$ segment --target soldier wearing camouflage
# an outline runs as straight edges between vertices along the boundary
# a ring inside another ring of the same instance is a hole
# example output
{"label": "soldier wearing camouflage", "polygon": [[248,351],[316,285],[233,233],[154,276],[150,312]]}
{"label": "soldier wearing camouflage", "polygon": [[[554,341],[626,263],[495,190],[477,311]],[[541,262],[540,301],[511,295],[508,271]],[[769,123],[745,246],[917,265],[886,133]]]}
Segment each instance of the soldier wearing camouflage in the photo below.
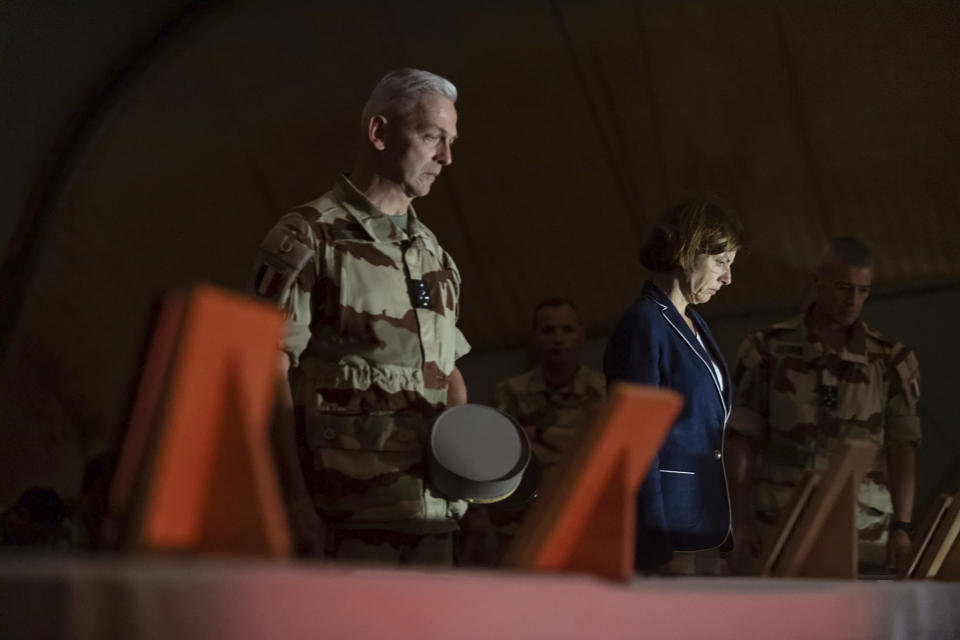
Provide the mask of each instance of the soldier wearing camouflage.
{"label": "soldier wearing camouflage", "polygon": [[581,364],[569,386],[559,389],[550,388],[545,381],[540,367],[500,382],[496,389],[494,403],[498,409],[514,417],[525,429],[533,444],[540,462],[545,468],[555,464],[563,450],[554,443],[570,440],[568,432],[572,431],[586,411],[603,400],[607,381],[602,373]]}
{"label": "soldier wearing camouflage", "polygon": [[447,376],[470,347],[456,325],[459,310],[460,276],[454,261],[410,208],[405,232],[371,204],[344,176],[340,176],[330,193],[285,215],[268,235],[259,264],[279,263],[285,255],[298,256],[291,263],[307,260],[280,300],[289,320],[283,348],[302,375],[293,396],[296,405],[306,407],[305,439],[314,464],[307,471],[308,484],[319,509],[328,521],[358,527],[387,528],[398,531],[434,532],[454,529],[466,506],[462,501],[450,502],[425,486],[421,471],[427,429],[446,404]]}
{"label": "soldier wearing camouflage", "polygon": [[[838,352],[828,347],[811,335],[803,315],[774,325],[747,338],[741,346],[734,374],[735,404],[728,428],[765,443],[763,464],[756,479],[754,502],[758,521],[772,527],[805,470],[823,472],[842,438],[856,438],[874,442],[880,452],[888,442],[918,442],[921,434],[916,404],[920,393],[917,357],[902,344],[886,337],[862,321],[856,324],[847,345]],[[863,556],[877,555],[875,547],[885,545],[890,518],[893,513],[883,456],[878,456],[873,469],[863,480],[859,489],[857,521]]]}
{"label": "soldier wearing camouflage", "polygon": [[292,520],[307,544],[297,544],[313,554],[318,550],[311,541],[322,537],[321,546],[338,558],[383,562],[449,562],[452,552],[451,536],[467,504],[438,494],[425,477],[425,446],[434,418],[452,402],[465,402],[465,388],[455,362],[471,348],[457,327],[461,281],[457,265],[410,206],[413,199],[427,194],[442,168],[452,162],[450,147],[456,136],[456,88],[443,78],[420,70],[402,69],[387,74],[373,91],[362,116],[364,139],[350,175],[339,175],[331,191],[281,217],[262,243],[249,290],[280,305],[287,316],[286,334],[281,346],[290,375],[290,394],[280,397],[299,418],[298,424],[286,423],[277,456],[283,469],[297,468],[283,474]]}
{"label": "soldier wearing camouflage", "polygon": [[[862,260],[843,261],[831,256],[820,269],[818,296],[806,313],[770,326],[746,338],[740,348],[734,374],[734,406],[727,429],[748,439],[731,440],[727,448],[732,458],[759,453],[757,460],[734,484],[750,483],[749,498],[739,491],[742,512],[749,501],[761,540],[767,537],[807,471],[824,472],[844,438],[868,440],[877,446],[878,456],[859,487],[856,523],[859,533],[859,559],[861,565],[884,565],[889,531],[898,507],[891,498],[891,481],[900,483],[897,488],[906,500],[896,519],[910,521],[913,496],[913,462],[902,469],[888,469],[891,450],[906,451],[911,458],[921,435],[917,406],[920,392],[918,363],[913,351],[859,320],[860,310],[869,292],[872,270],[866,248],[855,239],[840,238],[833,241],[836,250],[864,256]],[[815,327],[826,318],[834,318],[834,339],[825,340]]]}
{"label": "soldier wearing camouflage", "polygon": [[[595,370],[580,364],[569,385],[561,388],[553,388],[548,385],[540,367],[500,382],[495,390],[494,407],[513,417],[524,429],[531,443],[532,450],[542,473],[541,486],[554,469],[556,463],[574,440],[576,429],[589,411],[605,398],[606,376]],[[495,556],[501,556],[518,531],[527,510],[510,511],[499,509],[495,503],[489,507],[489,520],[497,536]]]}
{"label": "soldier wearing camouflage", "polygon": [[[583,325],[578,308],[572,301],[562,298],[549,298],[539,302],[534,310],[532,328],[532,347],[538,363],[534,369],[520,375],[502,380],[495,389],[494,406],[514,418],[524,429],[530,441],[536,469],[527,471],[544,487],[562,454],[576,443],[577,430],[590,410],[604,399],[606,380],[603,374],[580,363],[580,357],[584,336]],[[526,508],[502,508],[494,503],[487,511],[494,542],[489,538],[485,539],[487,545],[495,547],[494,556],[500,557],[516,534],[526,513]]]}

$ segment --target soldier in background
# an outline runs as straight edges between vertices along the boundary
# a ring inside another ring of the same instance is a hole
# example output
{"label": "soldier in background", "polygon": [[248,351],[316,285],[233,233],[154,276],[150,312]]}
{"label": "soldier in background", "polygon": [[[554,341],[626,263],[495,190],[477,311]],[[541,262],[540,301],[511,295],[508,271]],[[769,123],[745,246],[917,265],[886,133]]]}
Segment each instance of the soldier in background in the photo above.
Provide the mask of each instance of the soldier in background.
{"label": "soldier in background", "polygon": [[[573,439],[577,426],[585,411],[599,403],[604,398],[606,383],[604,374],[580,363],[584,333],[579,311],[573,302],[558,297],[541,301],[533,312],[532,345],[537,365],[526,373],[501,381],[495,390],[494,406],[514,418],[525,430],[530,440],[536,461],[543,473],[548,473]],[[461,559],[464,563],[495,564],[515,534],[525,512],[521,510],[507,510],[495,504],[488,507],[471,506],[467,522]]]}
{"label": "soldier in background", "polygon": [[554,464],[573,436],[574,428],[585,409],[601,401],[604,397],[606,382],[603,374],[580,363],[580,353],[584,338],[583,328],[578,308],[571,302],[558,297],[539,302],[534,312],[532,340],[537,366],[523,374],[501,381],[496,388],[494,403],[498,409],[512,416],[524,427],[531,441],[534,453],[544,469]]}
{"label": "soldier in background", "polygon": [[351,173],[338,176],[330,192],[282,217],[263,241],[250,287],[258,296],[281,304],[289,320],[282,348],[276,447],[295,540],[301,553],[329,555],[337,559],[391,563],[451,563],[454,534],[467,503],[438,495],[424,478],[426,437],[435,416],[447,406],[466,402],[466,387],[455,362],[470,349],[457,325],[461,280],[456,264],[410,206],[414,198],[427,195],[442,169],[452,163],[451,147],[457,136],[456,88],[448,80],[422,70],[402,69],[386,74],[374,89],[362,112],[359,149]]}
{"label": "soldier in background", "polygon": [[913,526],[916,450],[921,435],[918,414],[919,376],[917,359],[909,349],[859,320],[873,280],[873,267],[868,249],[858,238],[837,237],[825,246],[816,272],[814,298],[806,313],[769,327],[748,337],[741,346],[734,374],[734,408],[730,419],[726,451],[734,517],[735,547],[732,562],[742,573],[749,570],[751,550],[754,556],[806,470],[824,471],[839,442],[846,437],[874,441],[879,451],[874,467],[859,487],[857,520],[860,568],[882,566],[898,570],[907,558]]}

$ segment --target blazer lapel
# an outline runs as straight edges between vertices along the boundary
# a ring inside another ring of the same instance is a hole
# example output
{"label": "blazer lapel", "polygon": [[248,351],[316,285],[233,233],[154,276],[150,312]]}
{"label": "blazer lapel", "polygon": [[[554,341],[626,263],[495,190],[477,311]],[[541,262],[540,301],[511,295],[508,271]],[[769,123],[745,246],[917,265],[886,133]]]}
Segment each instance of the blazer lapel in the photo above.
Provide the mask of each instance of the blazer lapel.
{"label": "blazer lapel", "polygon": [[[717,391],[726,417],[730,415],[730,392],[729,375],[723,358],[715,358],[707,353],[706,347],[719,355],[719,350],[704,322],[694,310],[691,316],[704,343],[703,347],[672,303],[660,289],[648,281],[644,287],[644,293],[651,296],[661,309],[661,314],[671,328],[683,341],[705,368]],[[716,363],[724,377],[724,386],[722,391],[715,374],[711,361]]]}
{"label": "blazer lapel", "polygon": [[692,310],[691,316],[698,328],[699,333],[710,356],[710,359],[717,365],[723,378],[723,386],[721,391],[718,384],[718,392],[720,392],[726,415],[729,417],[730,409],[732,401],[732,391],[730,374],[725,360],[712,334],[700,315]]}

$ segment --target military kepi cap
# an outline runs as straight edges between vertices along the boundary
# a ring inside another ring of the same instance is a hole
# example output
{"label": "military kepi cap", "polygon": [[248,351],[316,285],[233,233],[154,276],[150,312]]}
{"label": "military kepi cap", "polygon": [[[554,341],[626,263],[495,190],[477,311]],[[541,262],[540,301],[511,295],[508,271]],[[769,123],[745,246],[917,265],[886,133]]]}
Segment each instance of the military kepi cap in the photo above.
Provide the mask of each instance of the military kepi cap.
{"label": "military kepi cap", "polygon": [[448,408],[437,418],[431,430],[428,446],[428,463],[431,480],[435,487],[448,497],[467,500],[476,503],[491,503],[506,499],[518,488],[531,456],[530,444],[522,428],[510,417],[495,409],[482,405],[469,403]]}

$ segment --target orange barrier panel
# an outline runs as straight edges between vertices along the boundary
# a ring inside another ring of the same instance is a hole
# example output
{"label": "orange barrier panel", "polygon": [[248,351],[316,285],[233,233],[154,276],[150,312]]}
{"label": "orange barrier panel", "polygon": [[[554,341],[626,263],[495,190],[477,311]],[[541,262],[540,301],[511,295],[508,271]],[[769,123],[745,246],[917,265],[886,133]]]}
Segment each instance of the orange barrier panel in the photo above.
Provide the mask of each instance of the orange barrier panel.
{"label": "orange barrier panel", "polygon": [[960,491],[947,501],[942,508],[942,514],[934,526],[928,546],[915,572],[917,578],[931,578],[954,581],[960,580]]}
{"label": "orange barrier panel", "polygon": [[901,577],[914,578],[921,578],[932,577],[919,570],[922,561],[927,560],[932,557],[927,552],[936,553],[931,544],[955,498],[947,494],[941,493],[935,499],[933,504],[919,525],[911,545],[909,561]]}
{"label": "orange barrier panel", "polygon": [[171,293],[162,309],[111,490],[110,513],[103,535],[116,544],[139,550],[171,550],[210,553],[290,556],[291,542],[268,438],[279,362],[277,349],[283,325],[283,315],[275,308],[202,284],[185,293]]}
{"label": "orange barrier panel", "polygon": [[797,488],[792,505],[783,512],[761,556],[759,574],[765,576],[809,577],[857,579],[858,561],[856,516],[858,488],[863,477],[869,470],[878,450],[872,442],[847,439],[822,476],[810,475]]}
{"label": "orange barrier panel", "polygon": [[527,569],[584,571],[619,580],[631,579],[634,570],[635,504],[636,494],[651,462],[661,445],[682,405],[682,396],[672,391],[622,383],[614,387],[602,407],[545,483],[540,495],[504,557],[504,566]]}

